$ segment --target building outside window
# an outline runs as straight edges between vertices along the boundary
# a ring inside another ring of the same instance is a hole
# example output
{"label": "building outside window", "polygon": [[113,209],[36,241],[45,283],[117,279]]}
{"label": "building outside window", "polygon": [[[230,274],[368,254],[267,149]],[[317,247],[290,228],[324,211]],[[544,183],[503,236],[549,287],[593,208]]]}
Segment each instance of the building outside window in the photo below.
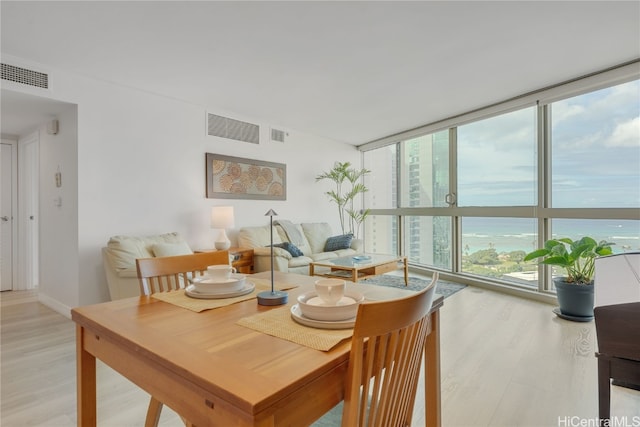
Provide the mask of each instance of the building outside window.
{"label": "building outside window", "polygon": [[449,272],[485,281],[544,292],[553,290],[550,279],[538,276],[539,270],[535,263],[523,263],[522,258],[550,237],[578,238],[585,235],[615,243],[613,252],[640,251],[640,80],[632,80],[565,97],[555,97],[552,102],[539,101],[430,132],[398,140],[392,144],[363,150],[364,167],[373,171],[364,183],[369,187],[364,206],[373,209],[373,215],[365,223],[365,250],[375,252],[401,253],[407,256],[411,265]]}

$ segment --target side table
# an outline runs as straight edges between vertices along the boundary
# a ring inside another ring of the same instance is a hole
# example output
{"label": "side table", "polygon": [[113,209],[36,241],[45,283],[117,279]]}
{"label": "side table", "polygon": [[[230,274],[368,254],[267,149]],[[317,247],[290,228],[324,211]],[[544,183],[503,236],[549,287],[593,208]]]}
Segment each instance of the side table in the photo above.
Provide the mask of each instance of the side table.
{"label": "side table", "polygon": [[[232,247],[228,249],[229,254],[234,257],[231,264],[236,269],[238,273],[249,274],[253,274],[254,267],[254,263],[253,259],[254,255],[254,250],[249,248]],[[204,252],[209,252],[216,251],[216,249],[199,249],[193,251],[197,253]]]}

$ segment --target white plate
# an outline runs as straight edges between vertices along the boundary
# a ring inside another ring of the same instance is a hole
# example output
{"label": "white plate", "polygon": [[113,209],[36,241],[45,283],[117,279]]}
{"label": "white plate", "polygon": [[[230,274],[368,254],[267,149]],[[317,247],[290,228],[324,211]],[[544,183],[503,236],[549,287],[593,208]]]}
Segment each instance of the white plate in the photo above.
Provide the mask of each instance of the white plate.
{"label": "white plate", "polygon": [[323,321],[311,319],[303,316],[297,303],[291,307],[291,315],[294,321],[298,323],[303,325],[321,329],[349,329],[354,327],[355,323],[355,317],[350,319],[338,321]]}
{"label": "white plate", "polygon": [[224,293],[237,292],[245,288],[245,275],[234,275],[228,279],[218,280],[205,276],[196,278],[191,281],[194,287],[194,291],[201,293]]}
{"label": "white plate", "polygon": [[240,282],[245,280],[246,276],[241,274],[233,274],[227,279],[221,279],[223,280],[216,279],[208,275],[204,275],[191,280],[192,283],[199,283],[212,285],[223,284],[227,284]]}
{"label": "white plate", "polygon": [[254,284],[250,282],[246,282],[243,288],[239,290],[231,292],[202,292],[197,290],[194,285],[190,285],[185,288],[185,294],[189,296],[194,298],[205,299],[217,299],[230,298],[245,295],[252,292],[255,288]]}

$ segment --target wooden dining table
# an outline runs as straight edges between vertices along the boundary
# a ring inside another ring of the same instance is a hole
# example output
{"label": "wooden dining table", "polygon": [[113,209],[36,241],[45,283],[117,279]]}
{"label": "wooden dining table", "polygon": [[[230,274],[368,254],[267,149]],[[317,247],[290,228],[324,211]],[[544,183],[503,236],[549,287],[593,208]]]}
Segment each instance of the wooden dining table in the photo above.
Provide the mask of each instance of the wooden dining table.
{"label": "wooden dining table", "polygon": [[[303,426],[311,424],[342,400],[350,347],[349,338],[340,342],[328,351],[320,351],[238,325],[238,320],[276,308],[260,305],[253,299],[214,309],[196,312],[147,296],[143,296],[74,308],[71,316],[76,325],[78,427],[96,426],[97,420],[96,383],[96,359],[100,360],[158,399],[196,426]],[[437,294],[431,313],[431,328],[425,348],[425,417],[427,426],[440,426],[439,308],[443,305],[443,297]],[[348,283],[349,288],[363,293],[368,301],[401,298],[411,291],[390,287],[370,285],[365,283]],[[314,277],[275,272],[275,284],[298,286],[288,291],[290,305],[295,303],[297,296],[313,289]],[[268,279],[270,272],[247,276]]]}

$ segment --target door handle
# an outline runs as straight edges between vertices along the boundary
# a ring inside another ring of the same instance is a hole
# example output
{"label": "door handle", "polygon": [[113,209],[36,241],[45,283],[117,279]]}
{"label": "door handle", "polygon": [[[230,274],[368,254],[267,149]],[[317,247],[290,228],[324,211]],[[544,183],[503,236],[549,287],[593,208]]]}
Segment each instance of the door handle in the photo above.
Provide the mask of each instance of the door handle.
{"label": "door handle", "polygon": [[457,202],[455,193],[450,193],[445,196],[445,201],[448,205],[452,206]]}
{"label": "door handle", "polygon": [[10,219],[6,216],[3,216],[0,218],[3,222],[6,222]]}

